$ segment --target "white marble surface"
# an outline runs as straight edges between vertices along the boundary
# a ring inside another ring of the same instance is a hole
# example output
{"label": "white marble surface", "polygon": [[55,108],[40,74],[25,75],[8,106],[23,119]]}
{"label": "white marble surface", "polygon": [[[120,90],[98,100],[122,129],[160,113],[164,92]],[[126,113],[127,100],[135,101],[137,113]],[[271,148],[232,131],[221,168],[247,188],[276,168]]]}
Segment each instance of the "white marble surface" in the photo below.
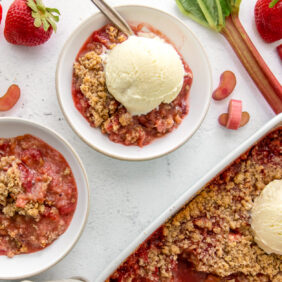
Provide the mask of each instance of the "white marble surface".
{"label": "white marble surface", "polygon": [[[58,7],[62,14],[57,33],[48,43],[40,47],[30,48],[11,46],[3,39],[3,22],[0,28],[0,82],[2,95],[11,83],[18,83],[22,90],[22,96],[16,107],[9,112],[0,114],[0,116],[15,116],[30,119],[51,127],[64,136],[76,149],[85,165],[90,180],[91,194],[91,210],[87,226],[79,242],[66,258],[48,271],[31,279],[41,281],[81,275],[93,281],[104,268],[147,226],[178,197],[227,154],[274,116],[271,110],[258,91],[223,37],[203,28],[180,14],[173,0],[107,0],[111,5],[128,4],[144,4],[162,9],[180,17],[195,32],[207,51],[213,70],[214,85],[217,85],[221,72],[227,69],[234,71],[237,77],[238,83],[232,98],[242,99],[244,109],[250,113],[252,119],[247,126],[237,131],[228,131],[218,125],[217,120],[219,114],[227,110],[227,101],[212,102],[207,116],[199,131],[182,148],[167,156],[156,160],[144,162],[124,162],[112,159],[92,150],[79,139],[72,131],[64,119],[57,102],[55,87],[55,69],[59,53],[64,43],[72,31],[85,19],[97,10],[89,0],[70,0],[66,1],[44,0],[48,5]],[[275,49],[278,44],[264,44],[255,30],[253,15],[254,0],[242,0],[241,15],[242,22],[257,47],[279,80],[282,81],[282,67]],[[12,0],[6,0],[2,2],[5,13]]]}

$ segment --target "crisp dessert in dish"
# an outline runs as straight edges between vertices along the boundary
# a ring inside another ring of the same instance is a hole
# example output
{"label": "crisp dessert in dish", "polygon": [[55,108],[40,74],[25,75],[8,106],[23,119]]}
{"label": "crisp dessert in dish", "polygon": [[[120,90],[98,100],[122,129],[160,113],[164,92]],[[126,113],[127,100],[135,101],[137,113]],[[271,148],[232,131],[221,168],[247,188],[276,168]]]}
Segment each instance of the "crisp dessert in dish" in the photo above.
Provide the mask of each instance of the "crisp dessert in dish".
{"label": "crisp dessert in dish", "polygon": [[41,140],[30,135],[25,135],[13,138],[0,138],[0,255],[5,255],[9,257],[20,254],[34,252],[44,248],[50,244],[66,231],[72,219],[77,203],[77,190],[75,180],[68,164],[62,155],[53,148]]}
{"label": "crisp dessert in dish", "polygon": [[[279,206],[275,191],[281,191],[277,195],[281,196],[282,160],[281,148],[282,128],[281,127],[268,135],[239,158],[229,167],[204,187],[201,192],[197,195],[175,215],[171,218],[152,235],[112,274],[108,281],[173,281],[182,282],[243,281],[267,281],[282,282],[282,255],[271,251],[281,248],[282,224],[277,212],[272,212],[274,216],[269,218],[269,208],[273,202],[281,213],[281,201]],[[272,237],[273,242],[265,240],[264,243],[269,243],[273,245],[265,251],[255,242],[254,229],[261,239]],[[254,202],[259,198],[256,205],[253,225],[255,229],[251,228],[251,219]],[[257,225],[261,225],[270,230],[272,234],[263,234]],[[261,211],[260,220],[267,219],[267,223],[257,224],[257,217]],[[265,186],[269,186],[263,193]],[[261,201],[265,202],[261,206]]]}
{"label": "crisp dessert in dish", "polygon": [[72,95],[76,107],[93,127],[98,128],[114,142],[129,145],[144,146],[150,143],[155,139],[163,136],[170,132],[178,126],[189,111],[188,98],[189,92],[192,82],[192,73],[188,65],[165,36],[145,23],[133,28],[136,35],[129,38],[115,27],[108,24],[92,34],[78,53],[73,70]]}

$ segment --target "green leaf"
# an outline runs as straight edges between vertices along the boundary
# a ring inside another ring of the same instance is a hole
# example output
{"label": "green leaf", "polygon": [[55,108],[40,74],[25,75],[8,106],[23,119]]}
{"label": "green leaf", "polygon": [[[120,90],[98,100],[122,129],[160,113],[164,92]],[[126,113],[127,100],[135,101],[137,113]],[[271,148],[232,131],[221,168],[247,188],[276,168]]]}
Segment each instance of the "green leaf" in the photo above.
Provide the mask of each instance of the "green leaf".
{"label": "green leaf", "polygon": [[48,18],[49,18],[54,20],[52,21],[59,22],[59,16],[54,16],[56,15],[49,14]]}
{"label": "green leaf", "polygon": [[50,13],[58,13],[56,14],[61,15],[59,10],[55,8],[46,8],[46,10]]}
{"label": "green leaf", "polygon": [[42,0],[27,0],[27,4],[32,10],[32,16],[34,19],[34,25],[39,29],[42,25],[44,30],[44,31],[48,31],[49,28],[51,24],[51,26],[56,33],[57,28],[56,26],[56,22],[59,22],[59,17],[60,13],[58,9],[54,8],[49,8],[45,7]]}
{"label": "green leaf", "polygon": [[218,12],[216,2],[215,0],[197,0],[200,7],[205,16],[205,17],[209,24],[212,29],[217,30],[218,22]]}
{"label": "green leaf", "polygon": [[43,0],[36,0],[37,7],[39,7],[45,9],[45,7],[42,1]]}
{"label": "green leaf", "polygon": [[229,0],[231,7],[231,12],[239,12],[239,8],[241,3],[241,0]]}
{"label": "green leaf", "polygon": [[195,21],[205,26],[209,26],[209,25],[202,11],[197,2],[197,1],[178,0],[176,0],[176,2],[181,12],[186,15],[193,19]]}
{"label": "green leaf", "polygon": [[48,30],[50,26],[50,25],[46,18],[43,18],[42,20],[44,31],[48,31]]}
{"label": "green leaf", "polygon": [[57,29],[57,25],[55,24],[53,20],[48,20],[48,21],[52,27],[55,33],[56,33]]}
{"label": "green leaf", "polygon": [[183,13],[191,18],[195,21],[203,25],[211,28],[216,31],[220,31],[225,25],[225,18],[230,15],[231,11],[232,11],[232,7],[239,7],[241,0],[175,0],[179,8]]}
{"label": "green leaf", "polygon": [[269,8],[273,8],[279,1],[280,0],[271,0],[273,1],[269,4]]}
{"label": "green leaf", "polygon": [[38,12],[37,6],[35,2],[33,1],[35,0],[28,0],[27,3],[28,7],[29,7],[33,10],[31,11]]}
{"label": "green leaf", "polygon": [[220,3],[223,15],[225,17],[229,16],[231,12],[231,8],[230,1],[226,0],[220,0]]}
{"label": "green leaf", "polygon": [[37,17],[34,22],[34,26],[39,28],[40,26],[41,28],[42,22],[40,17],[39,17]]}

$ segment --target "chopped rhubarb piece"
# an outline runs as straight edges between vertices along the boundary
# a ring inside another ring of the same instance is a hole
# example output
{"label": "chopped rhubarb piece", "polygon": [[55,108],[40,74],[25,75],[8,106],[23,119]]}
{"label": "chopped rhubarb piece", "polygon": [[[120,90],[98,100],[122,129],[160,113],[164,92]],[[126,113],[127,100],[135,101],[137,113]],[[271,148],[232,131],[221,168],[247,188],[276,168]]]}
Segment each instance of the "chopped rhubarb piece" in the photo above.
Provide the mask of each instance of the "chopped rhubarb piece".
{"label": "chopped rhubarb piece", "polygon": [[26,192],[31,192],[31,187],[32,189],[34,179],[33,178],[33,173],[22,163],[21,162],[18,166],[21,173],[21,177],[22,185]]}
{"label": "chopped rhubarb piece", "polygon": [[226,126],[228,119],[228,114],[226,113],[224,113],[220,115],[218,119],[219,124],[225,127],[226,127]]}
{"label": "chopped rhubarb piece", "polygon": [[[242,112],[242,115],[240,123],[240,127],[242,127],[246,125],[249,121],[250,120],[250,116],[248,112]],[[218,119],[219,124],[225,127],[226,127],[228,119],[228,114],[226,113],[224,113],[220,115]]]}
{"label": "chopped rhubarb piece", "polygon": [[214,100],[222,100],[229,96],[233,91],[236,85],[236,77],[234,73],[230,71],[226,71],[222,73],[220,77],[220,83],[217,89],[214,91],[212,96]]}
{"label": "chopped rhubarb piece", "polygon": [[240,124],[242,116],[242,102],[243,101],[231,99],[229,103],[228,114],[228,118],[226,126],[229,129],[237,130],[240,126]]}
{"label": "chopped rhubarb piece", "polygon": [[240,125],[240,127],[242,127],[246,125],[249,121],[250,120],[250,116],[248,112],[244,112],[243,111],[241,120]]}
{"label": "chopped rhubarb piece", "polygon": [[68,204],[64,206],[60,207],[59,206],[59,211],[60,215],[65,215],[72,214],[75,209],[76,205],[71,203]]}
{"label": "chopped rhubarb piece", "polygon": [[0,111],[7,111],[9,110],[16,104],[20,97],[20,88],[16,85],[11,85],[4,96],[0,98]]}
{"label": "chopped rhubarb piece", "polygon": [[41,151],[35,148],[30,148],[25,150],[21,153],[21,159],[23,162],[24,163],[31,168],[33,168],[40,167],[44,162],[42,158]]}

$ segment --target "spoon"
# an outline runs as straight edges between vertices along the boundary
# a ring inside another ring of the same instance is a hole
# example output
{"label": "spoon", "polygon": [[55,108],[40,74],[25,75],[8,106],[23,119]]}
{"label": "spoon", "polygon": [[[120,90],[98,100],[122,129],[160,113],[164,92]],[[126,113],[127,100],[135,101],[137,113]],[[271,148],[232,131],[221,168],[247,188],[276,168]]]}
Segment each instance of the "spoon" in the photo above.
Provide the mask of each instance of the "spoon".
{"label": "spoon", "polygon": [[105,16],[105,17],[119,29],[123,32],[129,36],[134,35],[134,33],[123,17],[113,8],[108,5],[104,0],[91,0],[96,6]]}

